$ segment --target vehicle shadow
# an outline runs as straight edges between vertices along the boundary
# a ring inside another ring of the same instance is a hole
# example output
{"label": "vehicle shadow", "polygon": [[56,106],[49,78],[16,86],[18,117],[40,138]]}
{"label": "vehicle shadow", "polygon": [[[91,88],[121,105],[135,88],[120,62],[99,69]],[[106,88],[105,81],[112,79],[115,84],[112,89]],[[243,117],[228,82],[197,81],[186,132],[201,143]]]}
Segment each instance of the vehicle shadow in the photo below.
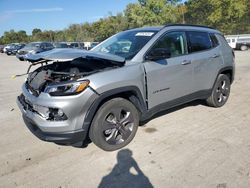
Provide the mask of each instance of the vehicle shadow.
{"label": "vehicle shadow", "polygon": [[200,105],[207,106],[207,104],[203,101],[205,100],[197,100],[187,103],[171,108],[170,109],[161,111],[155,114],[151,117],[148,119],[144,121],[142,121],[140,122],[140,126],[143,126],[150,122],[152,120],[159,117],[169,114],[182,109],[192,106],[196,106]]}
{"label": "vehicle shadow", "polygon": [[149,179],[142,171],[135,160],[132,156],[132,151],[128,149],[123,149],[118,152],[117,157],[117,163],[109,174],[103,177],[98,187],[99,188],[118,188],[116,187],[123,188],[127,188],[131,187],[136,188],[142,188],[140,187],[147,188],[153,188],[153,186],[149,180]]}

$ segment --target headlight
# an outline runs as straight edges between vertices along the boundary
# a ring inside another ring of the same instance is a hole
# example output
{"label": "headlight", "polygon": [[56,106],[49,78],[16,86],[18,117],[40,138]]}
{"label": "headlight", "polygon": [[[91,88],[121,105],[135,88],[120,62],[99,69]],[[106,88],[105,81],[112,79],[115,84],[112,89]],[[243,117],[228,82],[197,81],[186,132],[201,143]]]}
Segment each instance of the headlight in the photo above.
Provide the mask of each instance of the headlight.
{"label": "headlight", "polygon": [[85,80],[83,81],[75,82],[58,85],[55,85],[47,86],[45,90],[45,93],[48,93],[52,96],[62,96],[75,95],[81,93],[83,91],[87,88],[89,84],[89,80]]}

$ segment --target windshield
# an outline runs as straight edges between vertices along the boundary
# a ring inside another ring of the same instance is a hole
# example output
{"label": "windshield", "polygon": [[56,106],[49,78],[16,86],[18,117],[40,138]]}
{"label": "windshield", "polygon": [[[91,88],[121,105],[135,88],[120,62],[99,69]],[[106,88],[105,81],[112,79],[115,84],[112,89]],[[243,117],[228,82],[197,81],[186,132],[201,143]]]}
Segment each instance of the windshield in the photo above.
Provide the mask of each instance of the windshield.
{"label": "windshield", "polygon": [[127,31],[119,33],[118,34],[111,37],[97,46],[90,51],[93,51],[107,53],[120,56],[123,57],[128,60],[133,58],[142,48],[156,33],[156,31],[147,31],[143,30],[145,31]]}

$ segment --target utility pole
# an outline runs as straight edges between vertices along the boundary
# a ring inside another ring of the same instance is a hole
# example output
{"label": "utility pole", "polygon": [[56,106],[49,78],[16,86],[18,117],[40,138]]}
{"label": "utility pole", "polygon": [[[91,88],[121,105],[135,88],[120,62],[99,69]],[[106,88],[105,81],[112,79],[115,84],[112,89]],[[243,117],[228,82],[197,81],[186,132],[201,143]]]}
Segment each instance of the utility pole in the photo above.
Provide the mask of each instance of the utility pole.
{"label": "utility pole", "polygon": [[185,24],[186,22],[185,21],[185,17],[184,6],[185,6],[183,2],[181,5],[181,7],[182,19],[182,23]]}

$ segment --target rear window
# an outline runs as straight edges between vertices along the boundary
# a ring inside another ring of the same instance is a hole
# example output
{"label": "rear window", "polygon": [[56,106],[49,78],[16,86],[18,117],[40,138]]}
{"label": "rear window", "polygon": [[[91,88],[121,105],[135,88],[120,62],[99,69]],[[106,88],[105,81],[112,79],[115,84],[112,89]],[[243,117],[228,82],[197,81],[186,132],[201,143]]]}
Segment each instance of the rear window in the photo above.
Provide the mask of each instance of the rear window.
{"label": "rear window", "polygon": [[46,47],[50,48],[54,46],[50,43],[46,43]]}
{"label": "rear window", "polygon": [[193,31],[191,32],[187,32],[187,33],[189,40],[189,50],[191,53],[196,52],[207,50],[211,48],[212,48],[212,44],[209,37],[208,33],[204,32],[195,32],[197,31],[193,32]]}

